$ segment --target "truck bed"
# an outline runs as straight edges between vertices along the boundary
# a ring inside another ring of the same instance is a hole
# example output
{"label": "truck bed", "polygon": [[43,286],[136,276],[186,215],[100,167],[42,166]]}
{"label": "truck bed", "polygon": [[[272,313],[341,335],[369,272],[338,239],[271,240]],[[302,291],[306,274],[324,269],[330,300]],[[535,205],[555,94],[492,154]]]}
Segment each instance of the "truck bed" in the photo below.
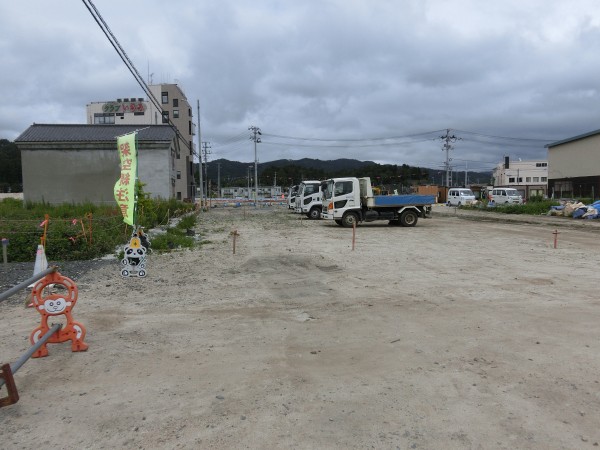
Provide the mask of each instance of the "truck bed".
{"label": "truck bed", "polygon": [[431,205],[435,203],[435,196],[427,195],[377,195],[367,199],[367,207],[392,207],[396,206],[400,207],[405,206],[416,206]]}

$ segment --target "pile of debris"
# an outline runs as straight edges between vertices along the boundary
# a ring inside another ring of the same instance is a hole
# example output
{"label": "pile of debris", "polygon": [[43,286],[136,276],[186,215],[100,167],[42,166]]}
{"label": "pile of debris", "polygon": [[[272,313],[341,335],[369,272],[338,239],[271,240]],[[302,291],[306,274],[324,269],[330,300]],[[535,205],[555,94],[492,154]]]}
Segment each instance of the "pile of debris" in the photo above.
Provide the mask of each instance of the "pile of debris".
{"label": "pile of debris", "polygon": [[551,216],[562,216],[584,219],[600,219],[600,200],[588,205],[586,205],[580,202],[574,201],[567,201],[558,206],[552,206],[550,210],[547,214]]}

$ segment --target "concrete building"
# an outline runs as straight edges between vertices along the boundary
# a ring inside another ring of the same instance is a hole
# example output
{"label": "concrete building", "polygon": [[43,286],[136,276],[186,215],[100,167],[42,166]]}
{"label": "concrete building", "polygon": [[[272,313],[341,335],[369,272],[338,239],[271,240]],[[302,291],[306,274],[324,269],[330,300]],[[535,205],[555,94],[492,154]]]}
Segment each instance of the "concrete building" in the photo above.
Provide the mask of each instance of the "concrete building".
{"label": "concrete building", "polygon": [[192,109],[184,93],[177,84],[158,84],[149,86],[151,92],[160,104],[160,109],[155,106],[153,102],[139,97],[128,97],[118,98],[113,101],[93,102],[86,106],[87,123],[101,125],[131,125],[168,124],[170,120],[175,126],[179,134],[179,150],[176,162],[176,172],[175,195],[177,199],[182,200],[186,199],[194,200],[196,189],[194,175],[193,154],[197,153],[194,145],[195,125],[193,121]]}
{"label": "concrete building", "polygon": [[517,189],[522,195],[523,199],[528,199],[534,196],[546,196],[548,192],[547,186],[548,176],[548,162],[544,160],[528,160],[530,161],[510,160],[507,156],[504,162],[499,164],[495,167],[493,172],[494,186],[499,187],[509,187]]}
{"label": "concrete building", "polygon": [[[249,190],[248,187],[229,187],[221,188],[220,194],[222,198],[254,198],[254,186],[251,186]],[[258,186],[258,198],[270,199],[275,198],[281,197],[282,193],[282,189],[281,186]]]}
{"label": "concrete building", "polygon": [[594,131],[559,141],[546,145],[548,150],[549,174],[549,195],[555,198],[590,198],[595,199],[600,196],[600,130]]}
{"label": "concrete building", "polygon": [[[120,176],[120,164],[116,140],[118,136],[135,131],[138,127],[134,125],[50,125],[34,124],[22,133],[15,141],[21,153],[23,181],[23,195],[25,201],[50,203],[54,204],[91,202],[116,204],[113,191],[114,186]],[[145,185],[144,190],[156,198],[175,198],[177,140],[176,133],[170,125],[150,125],[138,132],[138,177]]]}

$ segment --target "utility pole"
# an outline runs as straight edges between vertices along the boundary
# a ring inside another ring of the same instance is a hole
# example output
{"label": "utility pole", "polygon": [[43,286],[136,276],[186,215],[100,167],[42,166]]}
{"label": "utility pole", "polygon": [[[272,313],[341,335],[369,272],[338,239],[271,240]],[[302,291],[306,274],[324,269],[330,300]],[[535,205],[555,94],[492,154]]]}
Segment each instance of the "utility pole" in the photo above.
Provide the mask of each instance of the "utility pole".
{"label": "utility pole", "polygon": [[206,195],[207,199],[208,199],[210,195],[208,187],[208,177],[207,173],[208,169],[208,155],[211,153],[209,149],[211,148],[210,143],[205,141],[206,142],[202,142],[202,152],[204,156],[204,165],[205,175],[204,179],[206,183]]}
{"label": "utility pole", "polygon": [[274,172],[274,182],[273,187],[276,187],[276,178],[277,174],[278,173]]}
{"label": "utility pole", "polygon": [[460,139],[454,135],[450,135],[450,129],[447,129],[445,135],[440,137],[444,142],[443,147],[442,145],[442,150],[446,152],[446,160],[444,165],[446,170],[446,186],[451,187],[452,180],[451,175],[451,170],[450,161],[452,160],[449,156],[449,152],[454,148],[452,144]]}
{"label": "utility pole", "polygon": [[199,167],[199,175],[200,197],[200,210],[202,210],[204,198],[203,175],[203,166],[201,133],[200,116],[200,103],[197,99],[198,123],[198,145]]}
{"label": "utility pole", "polygon": [[222,196],[221,195],[220,193],[221,191],[220,172],[220,169],[221,163],[217,163],[218,173],[217,185],[218,187],[218,197]]}
{"label": "utility pole", "polygon": [[248,166],[247,171],[247,186],[248,186],[247,190],[248,200],[250,200],[250,171],[252,167],[253,166]]}
{"label": "utility pole", "polygon": [[258,177],[257,168],[258,164],[257,149],[257,143],[261,143],[260,135],[262,134],[259,128],[255,126],[251,126],[247,129],[253,132],[253,136],[249,138],[254,141],[254,152],[255,160],[254,164],[255,174],[255,207],[257,207],[258,189]]}

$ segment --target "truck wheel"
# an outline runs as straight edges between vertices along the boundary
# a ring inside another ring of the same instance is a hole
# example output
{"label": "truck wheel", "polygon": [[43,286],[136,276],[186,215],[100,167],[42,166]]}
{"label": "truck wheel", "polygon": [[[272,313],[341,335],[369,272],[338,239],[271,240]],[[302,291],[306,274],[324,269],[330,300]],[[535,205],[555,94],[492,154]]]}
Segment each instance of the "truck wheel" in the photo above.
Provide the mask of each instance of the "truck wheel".
{"label": "truck wheel", "polygon": [[308,218],[312,220],[320,219],[321,215],[321,211],[319,208],[315,207],[314,207],[309,211],[308,216]]}
{"label": "truck wheel", "polygon": [[400,218],[400,222],[402,226],[407,227],[411,227],[415,226],[418,220],[418,217],[415,211],[411,210],[406,210],[401,214]]}
{"label": "truck wheel", "polygon": [[342,220],[340,219],[335,219],[335,223],[341,226],[343,226]]}
{"label": "truck wheel", "polygon": [[350,213],[345,214],[342,219],[342,226],[347,228],[351,228],[356,224],[357,226],[358,222],[358,216],[357,214],[353,212],[348,212]]}

